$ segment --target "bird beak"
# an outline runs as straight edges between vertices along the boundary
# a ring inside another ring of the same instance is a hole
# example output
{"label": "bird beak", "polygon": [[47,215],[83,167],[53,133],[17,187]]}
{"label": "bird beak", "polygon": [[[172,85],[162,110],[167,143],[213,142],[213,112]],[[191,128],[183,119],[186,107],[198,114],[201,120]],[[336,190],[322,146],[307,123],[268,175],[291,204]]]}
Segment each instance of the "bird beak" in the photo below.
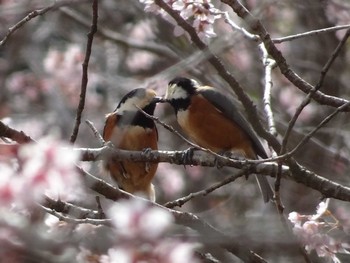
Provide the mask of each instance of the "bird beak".
{"label": "bird beak", "polygon": [[167,101],[162,97],[158,96],[157,96],[153,98],[152,102],[155,103],[163,103]]}

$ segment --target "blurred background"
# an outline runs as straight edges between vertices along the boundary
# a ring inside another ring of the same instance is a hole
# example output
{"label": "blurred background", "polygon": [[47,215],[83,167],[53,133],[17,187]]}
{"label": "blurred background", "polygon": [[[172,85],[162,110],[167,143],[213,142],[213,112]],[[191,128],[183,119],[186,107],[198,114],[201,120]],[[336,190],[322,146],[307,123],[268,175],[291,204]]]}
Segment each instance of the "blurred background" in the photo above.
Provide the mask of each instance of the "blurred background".
{"label": "blurred background", "polygon": [[[91,22],[91,4],[87,1],[71,1],[72,4],[48,12],[31,20],[14,33],[0,49],[0,118],[11,127],[22,130],[34,139],[39,139],[48,134],[56,133],[68,142],[74,126],[74,120],[80,93],[82,65],[85,54],[86,38]],[[179,75],[194,78],[205,84],[215,86],[234,98],[232,91],[205,59],[205,54],[198,52],[185,35],[174,37],[174,26],[153,13],[145,13],[143,5],[134,0],[101,0],[99,4],[98,34],[94,38],[89,70],[89,80],[83,119],[88,119],[102,132],[105,114],[114,110],[122,96],[132,89],[139,87],[153,87],[160,95],[164,95],[168,80]],[[296,262],[294,257],[297,253],[290,245],[291,240],[283,229],[273,204],[264,204],[253,177],[246,180],[242,178],[217,190],[206,197],[193,199],[180,209],[194,213],[218,228],[235,237],[255,251],[275,262]],[[350,23],[350,4],[348,0],[315,1],[309,0],[266,0],[262,1],[248,0],[242,2],[265,26],[272,38],[282,37],[312,30]],[[216,37],[209,41],[211,47],[222,60],[257,106],[263,124],[267,128],[267,121],[263,110],[264,70],[257,45],[229,27],[222,19],[215,23]],[[296,158],[302,165],[320,175],[345,185],[350,185],[349,169],[350,119],[348,114],[342,113],[324,127],[297,154]],[[344,34],[345,30],[315,35],[281,43],[277,45],[292,69],[300,76],[313,85],[317,83],[322,69]],[[185,167],[164,163],[160,163],[154,183],[157,193],[157,202],[161,204],[202,189],[235,173],[234,169],[222,168]],[[272,107],[279,135],[281,139],[290,119],[305,96],[275,69],[273,73]],[[281,188],[285,212],[297,211],[303,214],[313,214],[322,197],[320,193],[296,183],[283,180]],[[327,94],[349,99],[350,63],[349,44],[347,44],[329,71],[321,91]],[[0,35],[2,39],[10,28],[33,10],[48,6],[52,2],[36,0],[0,0]],[[335,109],[312,102],[302,112],[293,130],[289,147],[290,149]],[[189,147],[182,140],[159,125],[159,150],[182,150]],[[348,233],[350,213],[348,204],[332,199],[330,208]],[[82,122],[76,146],[87,147],[99,146],[90,129]],[[178,129],[173,111],[168,105],[159,105],[155,113],[163,121]],[[216,8],[230,13],[232,19],[242,26],[246,25],[225,5],[213,0]],[[98,175],[97,163],[83,163],[85,168]],[[237,106],[244,112],[238,101]]]}

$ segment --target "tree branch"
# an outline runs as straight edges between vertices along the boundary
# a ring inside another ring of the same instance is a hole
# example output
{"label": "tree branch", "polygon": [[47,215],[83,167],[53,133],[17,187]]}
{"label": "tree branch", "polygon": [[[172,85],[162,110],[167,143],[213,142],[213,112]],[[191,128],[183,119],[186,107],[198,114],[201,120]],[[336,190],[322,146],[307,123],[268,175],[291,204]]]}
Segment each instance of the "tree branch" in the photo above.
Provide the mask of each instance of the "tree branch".
{"label": "tree branch", "polygon": [[[290,67],[286,61],[282,54],[276,47],[271,38],[269,34],[260,21],[253,16],[239,1],[235,0],[220,0],[224,3],[230,6],[236,14],[244,20],[248,24],[252,31],[259,35],[261,40],[264,44],[270,55],[276,62],[282,74],[293,84],[302,91],[308,95],[314,88],[311,84],[306,81],[296,74]],[[327,95],[317,90],[311,97],[321,105],[328,105],[334,107],[339,107],[348,102],[349,101],[338,97],[332,96]],[[350,111],[350,104],[348,106],[342,109],[342,111]]]}
{"label": "tree branch", "polygon": [[[172,60],[178,61],[179,56],[166,46],[151,42],[142,42],[142,43],[131,38],[129,38],[124,35],[118,33],[109,29],[105,28],[99,26],[98,30],[97,30],[96,34],[104,38],[114,42],[120,45],[124,45],[131,48],[142,50],[146,51],[151,52],[157,55],[166,57]],[[88,21],[83,14],[81,14],[74,10],[63,8],[59,10],[66,16],[72,19],[76,22],[86,27],[90,26]]]}
{"label": "tree branch", "polygon": [[97,30],[98,10],[98,0],[93,0],[92,7],[92,22],[90,31],[87,35],[87,40],[85,57],[84,61],[82,65],[82,75],[81,90],[79,103],[76,114],[75,124],[70,140],[70,142],[74,144],[78,135],[80,123],[81,123],[81,119],[82,113],[84,109],[85,103],[86,92],[88,80],[88,67],[91,53],[93,38]]}
{"label": "tree branch", "polygon": [[167,12],[171,17],[175,19],[179,26],[181,26],[190,36],[193,43],[201,50],[206,50],[208,54],[208,60],[212,66],[216,69],[217,73],[228,83],[239,99],[242,103],[248,115],[249,120],[253,127],[258,133],[261,137],[265,138],[272,147],[278,152],[280,148],[280,144],[276,138],[262,127],[255,105],[235,78],[225,67],[221,61],[217,56],[212,53],[205,43],[201,41],[196,32],[194,28],[189,24],[175,11],[162,0],[155,0],[155,3]]}
{"label": "tree branch", "polygon": [[18,131],[9,127],[9,126],[0,121],[0,137],[10,138],[12,140],[20,144],[32,142],[34,141],[31,137],[27,135],[22,131]]}
{"label": "tree branch", "polygon": [[14,33],[28,22],[34,18],[38,16],[44,15],[46,13],[57,9],[63,6],[65,6],[77,3],[88,2],[87,0],[73,1],[75,0],[69,0],[67,1],[61,1],[55,2],[49,6],[41,9],[35,10],[31,12],[21,20],[13,26],[9,28],[7,33],[4,37],[0,42],[0,47],[5,45],[5,44],[8,40]]}
{"label": "tree branch", "polygon": [[[317,84],[304,99],[298,107],[289,123],[286,131],[283,137],[282,145],[280,155],[284,154],[287,150],[287,145],[289,137],[294,126],[300,114],[305,107],[311,102],[311,98],[313,94],[319,90],[322,86],[326,75],[330,67],[333,63],[335,59],[339,54],[341,49],[345,44],[350,35],[350,28],[346,32],[346,33],[323,68],[320,75],[320,78]],[[339,107],[334,113],[329,116],[318,126],[310,133],[304,137],[303,141],[296,146],[292,152],[297,150],[300,146],[305,144],[309,140],[313,134],[323,126],[339,112],[343,108],[347,107],[347,102],[345,104]]]}
{"label": "tree branch", "polygon": [[[222,159],[218,160],[213,156],[199,151],[195,151],[192,157],[187,158],[187,161],[183,159],[184,151],[155,151],[139,152],[122,150],[107,146],[101,148],[91,149],[86,148],[74,149],[75,151],[79,151],[84,161],[93,161],[111,157],[117,160],[128,160],[138,162],[165,162],[180,165],[206,166],[211,167],[223,166],[232,167],[239,169],[248,169],[252,173],[272,176],[277,173],[278,165],[275,163],[267,162],[263,163],[259,163],[259,161],[247,160]],[[297,168],[292,169],[282,165],[282,174],[284,178],[290,179],[309,187],[319,192],[325,197],[333,198],[345,201],[350,201],[350,188],[329,180],[314,173],[297,164]]]}
{"label": "tree branch", "polygon": [[102,195],[108,199],[115,201],[119,200],[121,198],[135,198],[147,203],[148,206],[154,206],[165,210],[169,212],[174,216],[176,224],[182,225],[196,230],[201,236],[201,240],[205,240],[211,244],[215,244],[222,247],[228,251],[241,259],[245,262],[266,262],[265,260],[244,246],[240,245],[238,241],[234,240],[196,216],[190,213],[177,211],[170,209],[145,199],[135,196],[116,188],[100,179],[97,178],[86,172],[81,169],[84,175],[84,178],[87,179],[91,189]]}
{"label": "tree branch", "polygon": [[302,33],[288,36],[287,37],[273,38],[272,41],[277,44],[280,43],[297,39],[305,37],[308,37],[316,35],[323,33],[329,33],[333,32],[350,28],[350,25],[341,25],[332,27],[324,28],[323,28]]}
{"label": "tree branch", "polygon": [[197,197],[201,196],[205,196],[219,188],[230,183],[234,181],[238,178],[250,173],[249,172],[248,169],[242,169],[241,171],[231,176],[229,176],[225,179],[220,182],[200,191],[194,193],[190,193],[190,194],[186,196],[173,201],[168,202],[163,205],[168,208],[180,207],[189,201]]}
{"label": "tree branch", "polygon": [[[214,244],[223,248],[238,257],[244,262],[259,263],[266,262],[265,260],[243,245],[240,245],[238,241],[233,239],[221,232],[198,217],[190,213],[177,211],[165,207],[140,197],[134,196],[117,188],[116,188],[102,180],[84,171],[80,168],[81,173],[86,180],[91,189],[108,199],[115,201],[122,199],[128,199],[133,198],[146,203],[148,207],[157,207],[165,210],[173,215],[176,224],[191,228],[197,231],[200,235],[200,242]],[[62,208],[62,201],[50,200],[47,212],[53,213],[56,216],[60,217],[64,220],[68,220],[72,223],[80,223],[84,221],[70,218],[56,212],[69,209],[67,208]],[[91,222],[97,222],[109,224],[109,222],[101,219],[91,218]]]}
{"label": "tree branch", "polygon": [[109,219],[101,219],[85,218],[79,219],[70,217],[62,214],[53,209],[48,208],[42,205],[39,206],[46,212],[56,217],[60,220],[76,225],[77,224],[86,224],[99,225],[112,226],[111,224],[111,220]]}
{"label": "tree branch", "polygon": [[[74,151],[80,152],[81,161],[93,161],[102,160],[105,158],[113,157],[117,160],[128,160],[138,162],[164,162],[181,165],[195,165],[215,167],[222,166],[234,167],[238,169],[248,169],[253,173],[273,176],[276,172],[278,167],[277,163],[265,162],[261,160],[238,160],[227,158],[223,158],[217,159],[215,156],[198,151],[194,151],[194,155],[184,160],[184,151],[151,151],[141,152],[116,149],[108,144],[100,148],[75,148]],[[341,185],[318,175],[297,164],[290,167],[282,166],[282,175],[304,185],[320,192],[324,197],[333,198],[345,201],[350,201],[350,188]],[[81,174],[85,177],[87,186],[94,190],[100,187],[105,188],[104,182],[78,167]],[[28,137],[23,132],[19,132],[4,125],[0,120],[0,137],[6,137],[10,138],[20,136],[23,141],[23,136]],[[114,192],[110,192],[109,197],[116,200],[128,198],[124,191],[119,191],[117,197]],[[106,192],[110,189],[107,187]]]}

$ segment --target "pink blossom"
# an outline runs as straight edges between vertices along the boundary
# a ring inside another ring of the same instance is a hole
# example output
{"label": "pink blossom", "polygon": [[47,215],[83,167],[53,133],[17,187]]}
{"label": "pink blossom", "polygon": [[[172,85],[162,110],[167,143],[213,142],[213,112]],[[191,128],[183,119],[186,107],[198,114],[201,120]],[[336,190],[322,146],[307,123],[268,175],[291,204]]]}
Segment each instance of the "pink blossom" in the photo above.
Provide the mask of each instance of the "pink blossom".
{"label": "pink blossom", "polygon": [[320,202],[317,207],[316,213],[317,214],[313,216],[313,219],[317,219],[317,217],[320,217],[326,213],[328,208],[329,199],[328,198],[326,202]]}
{"label": "pink blossom", "polygon": [[195,257],[193,251],[195,245],[190,243],[184,242],[180,242],[176,240],[168,239],[164,239],[152,244],[145,244],[137,246],[128,246],[125,244],[112,248],[108,250],[108,254],[101,256],[101,263],[123,263],[144,262],[148,262],[161,263],[165,262],[170,263],[181,263],[185,262],[198,263],[198,261]]}
{"label": "pink blossom", "polygon": [[142,238],[147,240],[151,240],[159,237],[170,227],[173,220],[171,214],[167,212],[163,209],[155,207],[148,207],[144,202],[137,200],[127,200],[129,201],[120,202],[112,207],[109,212],[110,217],[112,218],[113,222],[116,227],[118,234],[128,239],[137,238]]}
{"label": "pink blossom", "polygon": [[[173,10],[179,12],[180,16],[193,26],[197,32],[199,37],[204,40],[211,38],[216,36],[213,25],[217,19],[221,18],[221,14],[220,10],[216,9],[213,5],[210,0],[175,0],[167,0],[166,3],[171,6]],[[171,23],[175,25],[174,35],[179,36],[185,33],[185,31],[180,29],[176,22],[166,13],[162,10],[151,0],[140,0],[141,3],[145,4],[145,11],[154,13],[162,15],[163,18],[167,20]]]}
{"label": "pink blossom", "polygon": [[76,198],[78,194],[83,192],[81,188],[82,183],[79,175],[76,170],[74,162],[79,159],[76,153],[60,142],[51,138],[47,138],[35,143],[27,144],[20,147],[18,151],[18,169],[6,163],[0,163],[2,174],[0,178],[0,202],[10,207],[13,203],[20,207],[24,207],[41,201],[45,193],[56,198],[60,197],[61,199]]}
{"label": "pink blossom", "polygon": [[303,218],[299,213],[295,212],[291,212],[292,213],[289,213],[288,219],[295,225],[299,225],[300,227],[302,219]]}
{"label": "pink blossom", "polygon": [[184,242],[175,238],[166,235],[172,225],[174,219],[170,213],[164,209],[147,205],[147,203],[136,199],[119,202],[112,206],[108,213],[114,224],[117,238],[117,245],[108,250],[106,255],[101,256],[101,263],[121,263],[146,262],[163,263],[161,262],[175,263],[190,262],[197,263],[193,251],[196,245],[192,243]]}
{"label": "pink blossom", "polygon": [[321,202],[318,206],[316,215],[301,215],[296,212],[290,212],[288,219],[293,223],[293,231],[296,236],[305,247],[305,250],[309,253],[314,250],[315,250],[318,256],[327,258],[335,262],[340,262],[336,255],[338,253],[350,253],[346,250],[349,248],[349,244],[347,244],[336,238],[331,236],[331,231],[328,229],[334,229],[334,225],[337,223],[327,221],[326,215],[328,210],[328,205],[329,201],[324,202]]}
{"label": "pink blossom", "polygon": [[185,186],[185,180],[183,174],[179,170],[171,169],[171,165],[166,163],[164,163],[158,167],[157,178],[159,181],[159,187],[163,190],[165,195],[169,198],[172,198],[179,195],[183,190]]}

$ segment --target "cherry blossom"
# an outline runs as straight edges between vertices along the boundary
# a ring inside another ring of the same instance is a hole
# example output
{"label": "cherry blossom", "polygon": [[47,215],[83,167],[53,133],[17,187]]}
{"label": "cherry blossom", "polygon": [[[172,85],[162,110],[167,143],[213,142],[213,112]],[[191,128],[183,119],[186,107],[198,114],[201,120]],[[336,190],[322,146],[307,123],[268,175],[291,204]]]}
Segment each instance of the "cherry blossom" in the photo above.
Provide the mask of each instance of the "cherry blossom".
{"label": "cherry blossom", "polygon": [[340,262],[336,254],[339,253],[349,253],[348,248],[350,247],[349,244],[344,243],[343,241],[331,236],[331,230],[337,227],[338,222],[332,222],[328,220],[325,216],[330,214],[328,208],[329,200],[326,201],[319,204],[315,215],[302,215],[294,211],[290,213],[288,218],[293,225],[293,232],[297,237],[301,243],[305,246],[305,250],[309,253],[314,250],[315,250],[318,256],[321,257],[327,258],[335,263]]}
{"label": "cherry blossom", "polygon": [[129,201],[121,202],[117,204],[110,209],[109,214],[119,234],[126,238],[142,238],[148,240],[157,238],[168,229],[173,221],[171,214],[162,209],[154,207],[148,207],[141,201],[136,200],[134,201]]}
{"label": "cherry blossom", "polygon": [[36,143],[32,143],[20,146],[18,150],[17,165],[11,164],[7,162],[0,163],[2,174],[0,182],[0,202],[9,207],[13,205],[26,207],[36,202],[40,202],[45,194],[56,198],[60,197],[63,200],[69,198],[77,198],[79,194],[83,193],[81,179],[76,170],[74,162],[78,160],[78,155],[64,144],[53,138],[46,138]]}
{"label": "cherry blossom", "polygon": [[[217,36],[214,30],[214,24],[217,19],[221,18],[221,14],[220,10],[216,9],[210,0],[169,0],[165,1],[165,3],[172,7],[173,10],[179,12],[180,16],[193,26],[201,39],[204,40]],[[160,9],[160,7],[155,4],[153,0],[141,0],[139,1],[145,5],[145,11],[155,13],[161,16],[175,26],[174,31],[174,36],[179,36],[185,33],[185,32],[182,28],[178,26],[176,21],[170,17],[167,13]]]}
{"label": "cherry blossom", "polygon": [[153,262],[157,263],[166,262],[172,263],[189,262],[197,262],[194,256],[193,250],[197,245],[193,243],[185,242],[177,238],[167,235],[172,225],[174,220],[171,214],[164,209],[156,207],[149,206],[144,202],[136,199],[134,200],[128,200],[120,202],[112,206],[108,213],[114,224],[117,238],[116,243],[118,245],[109,249],[107,254],[100,257],[102,263],[110,263],[121,262],[125,263],[138,262]]}

